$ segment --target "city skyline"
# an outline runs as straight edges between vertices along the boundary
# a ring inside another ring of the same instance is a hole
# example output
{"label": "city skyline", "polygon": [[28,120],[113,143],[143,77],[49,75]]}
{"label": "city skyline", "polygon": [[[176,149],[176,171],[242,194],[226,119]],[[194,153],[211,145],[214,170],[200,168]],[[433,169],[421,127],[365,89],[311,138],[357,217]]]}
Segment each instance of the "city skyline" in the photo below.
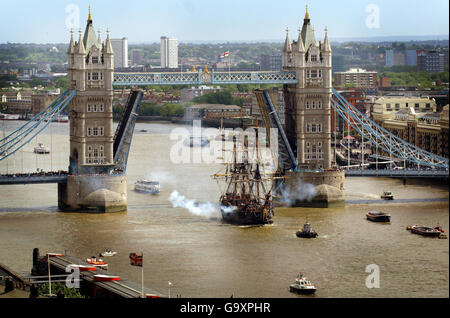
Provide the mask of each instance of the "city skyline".
{"label": "city skyline", "polygon": [[[2,4],[5,12],[15,12],[20,7],[20,15],[8,15],[3,18],[0,33],[0,43],[68,43],[70,29],[84,29],[88,14],[88,8],[90,4],[95,30],[101,29],[103,34],[109,28],[113,38],[128,37],[130,43],[151,43],[158,42],[161,35],[178,38],[180,42],[280,41],[284,39],[286,26],[288,27],[290,36],[295,38],[302,24],[305,12],[305,4],[309,6],[311,22],[316,31],[318,38],[323,38],[324,28],[328,27],[330,39],[351,38],[419,37],[430,36],[437,40],[448,39],[448,30],[449,26],[448,13],[449,5],[447,1],[433,0],[426,5],[418,1],[377,1],[367,2],[348,0],[344,4],[326,0],[320,2],[286,0],[274,3],[267,0],[241,2],[232,0],[226,2],[199,0],[173,0],[169,2],[143,1],[130,1],[127,5],[117,1],[110,1],[107,5],[98,0],[65,2],[35,2],[27,0]],[[14,28],[5,28],[9,25],[14,25]]]}

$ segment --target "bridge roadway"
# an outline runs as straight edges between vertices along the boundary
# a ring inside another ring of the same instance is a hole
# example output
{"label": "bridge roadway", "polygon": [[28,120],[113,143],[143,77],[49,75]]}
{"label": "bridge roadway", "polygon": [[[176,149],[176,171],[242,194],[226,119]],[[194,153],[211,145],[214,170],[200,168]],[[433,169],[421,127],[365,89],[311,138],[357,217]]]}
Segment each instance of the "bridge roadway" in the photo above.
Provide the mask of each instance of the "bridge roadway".
{"label": "bridge roadway", "polygon": [[[349,169],[345,170],[345,177],[382,177],[405,178],[449,178],[449,170],[439,169],[425,170],[409,169],[405,170],[383,169],[374,170],[370,169]],[[16,174],[0,175],[0,185],[17,184],[31,184],[54,183],[63,183],[67,181],[67,172],[63,171],[62,172],[54,173],[24,174]]]}
{"label": "bridge roadway", "polygon": [[160,85],[215,85],[238,84],[297,84],[296,72],[276,71],[243,71],[221,72],[205,70],[200,69],[196,72],[178,72],[156,73],[128,73],[114,72],[113,86],[137,86]]}
{"label": "bridge roadway", "polygon": [[18,174],[0,175],[0,185],[13,184],[33,184],[54,183],[67,182],[67,172],[59,174]]}
{"label": "bridge roadway", "polygon": [[[122,278],[120,281],[94,282],[94,275],[98,274],[109,275],[116,275],[106,270],[99,268],[95,271],[80,271],[80,279],[93,284],[94,286],[108,291],[117,296],[125,298],[141,298],[141,285]],[[60,257],[56,256],[50,258],[50,264],[55,267],[60,271],[64,272],[68,265],[76,264],[77,265],[88,265],[90,264],[71,256],[65,255]],[[144,292],[147,298],[166,297],[145,287],[144,288]],[[133,269],[140,270],[140,268],[132,267]]]}
{"label": "bridge roadway", "polygon": [[446,170],[440,169],[425,170],[411,169],[413,170],[408,169],[404,170],[404,169],[399,170],[387,169],[370,170],[368,169],[349,169],[345,171],[345,177],[376,177],[411,178],[449,178],[449,172],[447,168]]}

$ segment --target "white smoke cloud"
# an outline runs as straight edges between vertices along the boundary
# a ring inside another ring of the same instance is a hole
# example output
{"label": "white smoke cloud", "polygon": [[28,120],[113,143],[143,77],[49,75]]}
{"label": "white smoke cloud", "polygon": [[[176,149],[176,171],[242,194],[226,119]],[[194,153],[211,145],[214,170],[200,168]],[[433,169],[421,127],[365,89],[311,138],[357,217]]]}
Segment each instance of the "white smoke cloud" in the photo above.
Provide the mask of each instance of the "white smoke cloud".
{"label": "white smoke cloud", "polygon": [[282,196],[281,202],[287,205],[292,205],[296,200],[303,201],[312,201],[313,197],[317,194],[317,192],[314,185],[309,183],[304,183],[300,178],[295,185],[288,188],[283,189],[281,194]]}
{"label": "white smoke cloud", "polygon": [[185,196],[181,195],[176,190],[171,193],[169,200],[174,208],[180,207],[188,210],[192,214],[209,218],[220,217],[220,205],[208,202],[206,203],[196,203],[196,201],[192,199],[187,199]]}

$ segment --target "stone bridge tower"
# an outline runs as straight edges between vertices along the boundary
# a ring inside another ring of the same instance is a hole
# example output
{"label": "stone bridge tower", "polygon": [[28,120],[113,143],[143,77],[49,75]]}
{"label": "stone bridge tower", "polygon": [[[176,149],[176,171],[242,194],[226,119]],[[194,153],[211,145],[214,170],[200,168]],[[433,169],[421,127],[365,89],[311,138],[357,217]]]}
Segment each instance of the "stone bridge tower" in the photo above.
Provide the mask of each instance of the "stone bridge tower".
{"label": "stone bridge tower", "polygon": [[331,169],[331,108],[332,82],[332,54],[327,32],[325,30],[325,37],[323,42],[316,42],[314,31],[310,23],[309,13],[306,11],[303,27],[299,31],[298,40],[291,43],[287,33],[283,53],[283,69],[297,72],[298,85],[286,85],[285,92],[288,117],[287,130],[290,140],[297,152],[298,165],[302,168],[315,169]]}
{"label": "stone bridge tower", "polygon": [[320,203],[315,206],[328,206],[330,202],[343,203],[343,193],[344,171],[332,171],[331,136],[331,109],[332,87],[332,52],[328,37],[328,32],[326,28],[323,43],[316,41],[307,7],[302,29],[299,29],[298,40],[291,42],[287,31],[282,60],[283,70],[296,72],[298,84],[284,86],[286,134],[297,157],[299,171],[292,173],[287,183],[288,188],[298,189],[299,182],[311,183],[316,185],[317,194],[314,200]]}
{"label": "stone bridge tower", "polygon": [[100,30],[97,37],[93,26],[93,22],[90,11],[83,38],[81,29],[78,42],[74,42],[72,33],[68,51],[68,83],[70,91],[77,90],[76,96],[69,105],[70,123],[70,145],[69,174],[67,184],[59,184],[59,207],[63,210],[73,210],[103,212],[126,210],[126,180],[124,176],[111,175],[114,166],[113,151],[114,140],[112,107],[113,97],[113,85],[114,55],[108,31],[105,43],[102,43]]}

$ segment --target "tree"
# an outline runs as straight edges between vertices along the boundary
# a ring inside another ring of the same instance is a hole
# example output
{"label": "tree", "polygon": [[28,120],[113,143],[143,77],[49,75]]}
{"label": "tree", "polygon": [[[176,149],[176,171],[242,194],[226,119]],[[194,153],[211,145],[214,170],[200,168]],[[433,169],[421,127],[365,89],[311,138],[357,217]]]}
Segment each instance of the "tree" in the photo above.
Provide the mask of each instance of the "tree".
{"label": "tree", "polygon": [[[65,284],[59,283],[51,283],[52,291],[52,293],[58,294],[59,293],[63,293],[65,298],[86,298],[78,292],[75,288],[69,288],[64,285]],[[49,283],[45,283],[39,286],[39,294],[42,295],[49,294]]]}

